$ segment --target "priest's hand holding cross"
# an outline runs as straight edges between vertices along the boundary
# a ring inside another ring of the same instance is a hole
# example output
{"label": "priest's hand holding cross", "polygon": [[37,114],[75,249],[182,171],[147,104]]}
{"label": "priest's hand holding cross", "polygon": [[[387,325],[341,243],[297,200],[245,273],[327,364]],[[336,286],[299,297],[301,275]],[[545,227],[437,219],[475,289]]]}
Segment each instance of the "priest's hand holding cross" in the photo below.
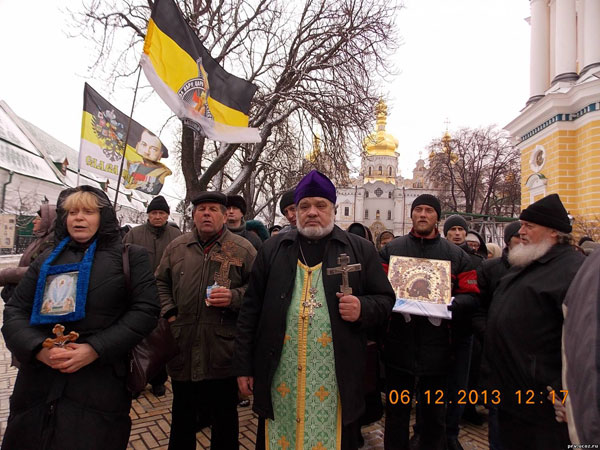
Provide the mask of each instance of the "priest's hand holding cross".
{"label": "priest's hand holding cross", "polygon": [[352,289],[349,285],[348,273],[362,270],[361,269],[361,264],[349,264],[350,259],[348,255],[343,253],[337,259],[339,267],[331,268],[327,268],[327,275],[331,275],[342,274],[342,284],[340,287],[340,292],[335,293],[339,300],[339,311],[343,320],[354,322],[360,318],[361,308],[360,300],[356,296],[352,295]]}
{"label": "priest's hand holding cross", "polygon": [[343,293],[339,292],[335,294],[339,300],[339,311],[342,319],[351,322],[356,322],[360,317],[361,309],[361,305],[360,301],[356,296],[352,295],[347,295]]}

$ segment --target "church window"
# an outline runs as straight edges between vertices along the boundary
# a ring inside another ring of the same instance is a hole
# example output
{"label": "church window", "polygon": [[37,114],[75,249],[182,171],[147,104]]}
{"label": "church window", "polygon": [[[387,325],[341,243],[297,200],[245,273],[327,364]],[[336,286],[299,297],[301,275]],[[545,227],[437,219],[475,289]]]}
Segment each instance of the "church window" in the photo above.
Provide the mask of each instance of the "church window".
{"label": "church window", "polygon": [[348,217],[349,215],[349,207],[345,206],[347,207],[344,207],[344,216]]}
{"label": "church window", "polygon": [[372,168],[373,167],[369,166],[368,171],[368,176],[371,176],[372,174]]}
{"label": "church window", "polygon": [[387,220],[392,220],[391,211],[392,210],[388,210],[387,215]]}
{"label": "church window", "polygon": [[379,186],[375,191],[375,193],[377,197],[381,197],[381,196],[383,193],[382,189]]}
{"label": "church window", "polygon": [[390,176],[391,178],[392,174],[392,168],[390,165],[388,168],[388,176]]}
{"label": "church window", "polygon": [[380,210],[376,210],[376,219],[379,219],[380,217]]}
{"label": "church window", "polygon": [[368,210],[365,210],[364,214],[364,218],[367,219],[369,218],[369,215]]}
{"label": "church window", "polygon": [[365,190],[365,197],[368,198],[369,196],[369,191],[367,190]]}
{"label": "church window", "polygon": [[390,190],[388,193],[388,198],[390,198],[391,200],[392,196],[392,192]]}
{"label": "church window", "polygon": [[379,175],[382,175],[383,174],[382,167],[383,166],[379,166],[378,171]]}

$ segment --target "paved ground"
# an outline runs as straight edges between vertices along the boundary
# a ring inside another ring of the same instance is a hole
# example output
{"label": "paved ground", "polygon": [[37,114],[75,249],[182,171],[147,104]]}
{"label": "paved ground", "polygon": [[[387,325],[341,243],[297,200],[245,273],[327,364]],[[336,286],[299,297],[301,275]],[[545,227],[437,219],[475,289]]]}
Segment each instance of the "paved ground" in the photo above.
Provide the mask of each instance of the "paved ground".
{"label": "paved ground", "polygon": [[[166,449],[170,427],[172,394],[170,384],[167,384],[167,395],[157,398],[149,391],[145,391],[138,399],[134,400],[130,414],[133,422],[132,431],[128,448],[137,450],[148,449]],[[9,411],[9,398],[13,388],[17,372],[15,368],[10,366],[10,355],[3,340],[0,336],[0,437],[3,436]],[[253,449],[256,436],[257,419],[249,407],[239,409],[240,431],[239,440],[241,449]],[[468,425],[461,429],[460,440],[465,450],[487,450],[487,423],[479,427]],[[362,429],[365,440],[364,449],[383,449],[383,430],[384,418],[380,421]],[[210,430],[206,428],[197,434],[197,449],[208,449],[210,441]],[[3,304],[0,300],[0,321],[2,316]],[[0,268],[4,265],[0,262]]]}

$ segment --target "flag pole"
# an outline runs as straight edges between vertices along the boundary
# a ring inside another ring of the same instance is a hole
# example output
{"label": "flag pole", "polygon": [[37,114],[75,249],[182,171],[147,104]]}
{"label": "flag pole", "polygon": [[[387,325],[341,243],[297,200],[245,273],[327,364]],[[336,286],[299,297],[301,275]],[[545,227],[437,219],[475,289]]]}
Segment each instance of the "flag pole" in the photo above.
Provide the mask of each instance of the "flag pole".
{"label": "flag pole", "polygon": [[120,166],[117,184],[116,188],[116,192],[113,206],[116,212],[117,202],[124,164],[126,157],[126,153],[127,143],[130,131],[130,126],[132,121],[132,117],[134,109],[137,92],[141,73],[141,65],[138,65],[138,73],[132,104],[131,111],[129,116],[126,135],[123,144],[123,154]]}

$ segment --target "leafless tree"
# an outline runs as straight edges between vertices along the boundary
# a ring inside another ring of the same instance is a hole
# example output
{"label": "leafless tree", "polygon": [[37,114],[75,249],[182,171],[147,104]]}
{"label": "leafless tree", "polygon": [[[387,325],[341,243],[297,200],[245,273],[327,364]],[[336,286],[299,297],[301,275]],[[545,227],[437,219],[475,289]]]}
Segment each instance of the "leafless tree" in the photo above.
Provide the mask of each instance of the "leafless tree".
{"label": "leafless tree", "polygon": [[[181,135],[181,166],[187,189],[186,199],[190,200],[199,192],[215,185],[229,193],[244,192],[254,209],[262,209],[256,183],[268,183],[279,177],[273,175],[272,155],[281,150],[281,142],[296,140],[301,152],[311,147],[313,135],[318,132],[322,137],[325,151],[338,167],[344,167],[351,141],[355,136],[366,134],[372,121],[373,106],[382,94],[382,81],[393,72],[387,57],[398,47],[395,18],[400,7],[399,0],[305,0],[298,2],[271,0],[176,0],[186,19],[215,59],[229,71],[254,83],[259,87],[250,114],[250,125],[261,129],[261,142],[250,145],[230,144],[220,148],[184,126]],[[151,0],[91,0],[84,5],[83,12],[73,12],[80,29],[95,43],[98,57],[93,67],[103,68],[110,82],[115,83],[134,74],[139,57],[152,4]],[[261,184],[271,193],[262,201],[273,204],[273,189]],[[293,138],[284,138],[284,132],[297,133]],[[299,161],[288,161],[287,167],[298,166]],[[235,154],[239,164],[229,164]],[[285,188],[284,183],[275,187],[275,191]]]}
{"label": "leafless tree", "polygon": [[444,209],[461,212],[512,216],[519,210],[520,200],[520,157],[518,149],[512,146],[504,132],[491,126],[486,128],[473,129],[465,128],[459,130],[451,137],[448,133],[441,139],[435,140],[430,144],[429,173],[435,187],[440,190]]}

